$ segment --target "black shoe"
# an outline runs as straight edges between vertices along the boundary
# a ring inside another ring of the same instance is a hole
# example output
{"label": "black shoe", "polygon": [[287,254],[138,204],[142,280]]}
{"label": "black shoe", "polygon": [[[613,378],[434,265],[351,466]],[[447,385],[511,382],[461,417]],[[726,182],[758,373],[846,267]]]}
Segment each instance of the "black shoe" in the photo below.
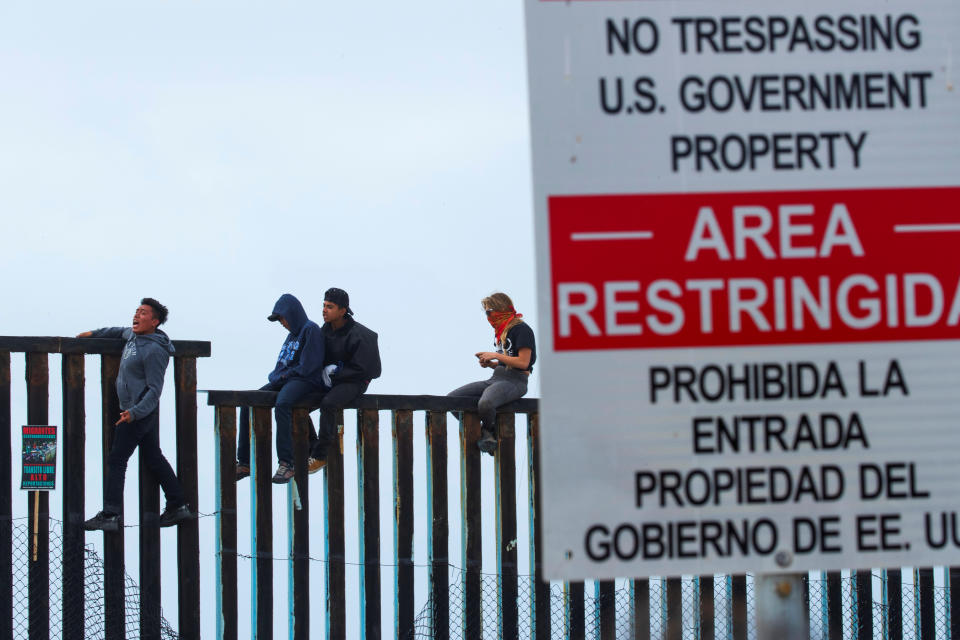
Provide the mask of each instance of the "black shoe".
{"label": "black shoe", "polygon": [[242,463],[238,463],[236,469],[236,480],[238,481],[250,476],[250,468],[249,464]]}
{"label": "black shoe", "polygon": [[160,516],[158,522],[160,527],[170,527],[194,518],[194,516],[189,509],[188,505],[184,504],[177,507],[172,508],[168,506]]}
{"label": "black shoe", "polygon": [[481,436],[477,442],[477,446],[482,452],[494,455],[498,445],[498,441],[491,431],[482,428],[481,432]]}
{"label": "black shoe", "polygon": [[100,511],[93,518],[89,519],[84,522],[84,529],[88,531],[101,530],[107,532],[118,532],[122,527],[121,515],[104,511]]}

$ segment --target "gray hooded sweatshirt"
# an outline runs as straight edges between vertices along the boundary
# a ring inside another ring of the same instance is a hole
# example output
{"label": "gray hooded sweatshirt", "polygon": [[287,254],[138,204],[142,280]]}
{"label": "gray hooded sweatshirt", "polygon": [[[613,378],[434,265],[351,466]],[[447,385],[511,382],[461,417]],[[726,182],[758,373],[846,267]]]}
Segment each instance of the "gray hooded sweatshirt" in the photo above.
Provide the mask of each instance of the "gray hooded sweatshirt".
{"label": "gray hooded sweatshirt", "polygon": [[99,328],[91,333],[94,338],[122,338],[127,341],[123,351],[116,385],[121,410],[129,411],[135,421],[147,416],[157,408],[163,385],[165,372],[171,354],[176,352],[167,334],[158,329],[152,334],[136,335],[130,327]]}

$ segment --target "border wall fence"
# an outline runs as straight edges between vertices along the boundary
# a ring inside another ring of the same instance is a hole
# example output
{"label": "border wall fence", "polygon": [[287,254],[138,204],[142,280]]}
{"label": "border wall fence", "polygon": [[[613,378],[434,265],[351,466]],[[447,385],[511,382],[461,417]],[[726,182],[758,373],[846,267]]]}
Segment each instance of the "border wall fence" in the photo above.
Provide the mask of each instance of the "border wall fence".
{"label": "border wall fence", "polygon": [[[538,541],[541,522],[537,499],[539,428],[536,399],[523,399],[504,408],[498,416],[499,443],[491,478],[482,479],[475,400],[434,396],[364,395],[347,410],[356,423],[357,558],[347,558],[343,411],[339,416],[341,446],[312,485],[307,479],[309,411],[320,404],[308,398],[293,414],[295,477],[288,487],[286,504],[273,508],[271,391],[209,391],[206,400],[214,410],[215,575],[201,593],[199,529],[196,521],[177,527],[176,578],[164,573],[178,585],[176,623],[166,621],[160,610],[159,486],[146,471],[139,478],[139,527],[105,535],[102,561],[83,539],[85,461],[84,357],[100,356],[101,428],[98,436],[105,461],[118,408],[115,387],[122,341],[96,339],[0,337],[0,457],[0,544],[11,551],[0,555],[0,638],[199,638],[202,617],[215,616],[217,638],[240,638],[239,616],[249,616],[251,637],[273,638],[275,616],[289,617],[289,637],[363,638],[706,638],[755,639],[752,576],[697,576],[560,583],[543,583]],[[810,638],[960,639],[960,570],[951,568],[808,573],[804,593],[810,615]],[[50,518],[47,492],[28,492],[26,528],[12,516],[11,352],[25,354],[27,423],[49,424],[49,354],[62,354],[62,523]],[[176,468],[191,510],[198,511],[197,358],[210,356],[210,342],[175,341]],[[251,554],[238,552],[238,516],[236,470],[237,407],[251,406]],[[481,518],[494,518],[496,572],[484,572]],[[391,494],[380,495],[380,437],[389,438],[393,472]],[[124,545],[135,531],[139,548],[138,588],[124,572]],[[274,570],[287,571],[288,611],[274,607]],[[275,553],[274,525],[281,516],[287,520],[288,557]],[[425,436],[425,468],[414,467],[415,413]],[[251,574],[250,610],[238,602],[238,573],[241,569]],[[310,571],[322,573],[325,597],[321,604],[310,598]],[[460,487],[448,487],[448,457],[459,452]],[[496,513],[482,512],[482,487],[492,485]],[[310,549],[310,525],[324,528],[323,549]],[[427,537],[425,557],[414,558],[414,534]],[[449,514],[450,490],[460,492],[460,514]],[[426,483],[426,503],[414,505],[415,483]],[[392,504],[393,521],[380,524],[381,502]],[[381,597],[392,597],[393,621],[381,614]],[[347,593],[347,567],[358,573],[357,589]],[[449,557],[451,534],[460,537],[460,557]],[[449,411],[460,413],[458,433],[447,429]],[[530,566],[518,564],[518,543],[525,545]],[[526,448],[525,464],[518,468],[517,445]],[[316,491],[317,514],[311,515],[311,489]],[[416,587],[426,593],[425,602],[415,602]],[[518,521],[528,537],[518,540]]]}
{"label": "border wall fence", "polygon": [[[27,634],[29,640],[61,637],[68,640],[85,638],[86,589],[79,593],[71,585],[84,584],[87,554],[83,526],[85,515],[85,467],[87,426],[85,410],[85,356],[100,356],[100,387],[102,406],[99,437],[90,439],[102,448],[104,464],[112,443],[113,425],[120,413],[115,387],[123,344],[122,340],[43,337],[0,337],[0,523],[0,545],[12,553],[0,553],[0,639],[13,638],[14,606],[24,607],[22,598],[16,598],[13,589],[13,555],[28,555]],[[60,557],[51,562],[49,493],[41,491],[27,492],[27,548],[13,546],[12,442],[14,438],[11,410],[11,352],[24,353],[25,363],[27,423],[34,425],[49,425],[49,354],[61,354],[62,400],[63,411],[59,449],[61,453],[62,541]],[[156,525],[160,511],[159,484],[149,473],[142,471],[139,478],[139,560],[139,630],[127,629],[126,577],[124,562],[125,531],[104,534],[101,617],[106,638],[161,638],[160,590],[161,570],[160,533]],[[173,375],[175,384],[176,468],[190,509],[198,509],[196,359],[210,356],[210,342],[174,341]],[[176,562],[179,599],[177,629],[182,638],[200,637],[199,532],[196,520],[178,526]],[[58,568],[61,585],[60,629],[51,626],[51,566]],[[127,486],[136,484],[128,477]]]}

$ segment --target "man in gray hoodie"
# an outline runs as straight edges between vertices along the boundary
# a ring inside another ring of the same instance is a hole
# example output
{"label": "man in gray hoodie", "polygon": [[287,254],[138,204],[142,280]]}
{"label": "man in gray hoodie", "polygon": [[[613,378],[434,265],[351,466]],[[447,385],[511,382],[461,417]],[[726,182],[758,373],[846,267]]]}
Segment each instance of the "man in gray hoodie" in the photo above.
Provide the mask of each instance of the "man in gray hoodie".
{"label": "man in gray hoodie", "polygon": [[170,356],[175,350],[168,336],[157,328],[167,320],[168,309],[153,298],[143,298],[134,315],[131,327],[104,328],[79,334],[77,338],[121,338],[126,340],[116,383],[121,411],[107,463],[107,484],[104,497],[104,509],[83,524],[86,530],[118,531],[122,526],[123,490],[128,460],[139,445],[147,469],[156,476],[166,496],[166,508],[159,520],[159,526],[167,528],[194,517],[185,503],[182,488],[171,466],[162,453],[159,444],[159,428],[158,405]]}

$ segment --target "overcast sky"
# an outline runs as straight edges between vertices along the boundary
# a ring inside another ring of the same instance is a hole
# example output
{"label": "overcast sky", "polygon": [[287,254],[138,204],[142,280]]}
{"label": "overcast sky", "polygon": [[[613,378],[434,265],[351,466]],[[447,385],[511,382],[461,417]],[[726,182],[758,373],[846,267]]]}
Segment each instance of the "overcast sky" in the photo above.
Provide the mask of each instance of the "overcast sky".
{"label": "overcast sky", "polygon": [[[505,290],[535,328],[535,277],[522,5],[514,0],[491,0],[477,5],[421,0],[414,3],[273,3],[254,6],[225,3],[86,3],[49,6],[10,2],[0,6],[0,201],[2,216],[0,335],[70,335],[99,326],[128,324],[141,296],[154,296],[171,308],[166,330],[173,339],[210,340],[214,356],[198,364],[201,389],[254,389],[265,382],[285,332],[265,319],[280,293],[299,296],[310,316],[319,321],[323,290],[333,285],[348,290],[357,320],[379,332],[384,374],[369,390],[378,393],[441,394],[482,374],[472,353],[491,347],[492,335],[478,301],[492,291]],[[88,451],[99,441],[97,359],[88,359]],[[212,413],[200,395],[201,465],[212,464]],[[89,451],[87,512],[99,508],[98,452]],[[59,421],[59,357],[51,358],[51,423]],[[212,635],[212,573],[204,576],[204,634]],[[212,517],[201,526],[201,550],[212,553]],[[393,561],[389,519],[382,524],[383,558]],[[21,387],[14,386],[14,426],[23,420]],[[212,487],[201,483],[201,510],[213,510]],[[164,607],[176,606],[169,594],[175,577],[165,572]],[[128,474],[128,506],[135,495],[133,466]],[[14,381],[22,380],[22,360],[14,359]],[[163,445],[173,459],[173,440],[164,435]],[[278,632],[287,628],[278,605]],[[172,422],[164,419],[161,430],[172,433]],[[459,538],[454,518],[450,540]]]}

